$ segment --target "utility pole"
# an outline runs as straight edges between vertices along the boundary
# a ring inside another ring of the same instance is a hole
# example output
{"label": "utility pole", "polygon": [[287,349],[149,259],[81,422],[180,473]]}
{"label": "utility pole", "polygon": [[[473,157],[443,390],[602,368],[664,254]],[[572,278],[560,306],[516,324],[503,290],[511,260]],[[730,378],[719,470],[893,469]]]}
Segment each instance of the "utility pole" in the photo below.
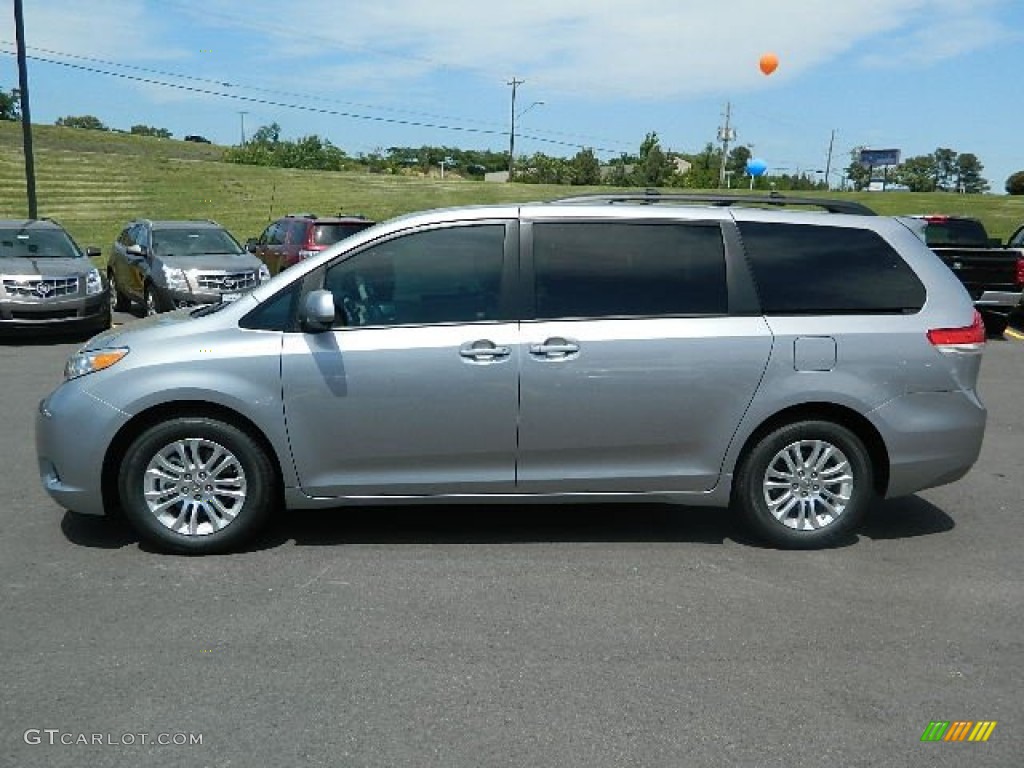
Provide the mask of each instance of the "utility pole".
{"label": "utility pole", "polygon": [[16,33],[17,58],[19,73],[19,85],[25,171],[28,209],[28,219],[34,219],[38,217],[35,181],[34,158],[31,123],[24,27],[24,18],[22,0],[14,0],[14,9]]}
{"label": "utility pole", "polygon": [[727,102],[726,107],[724,125],[719,128],[718,133],[718,138],[722,143],[722,155],[720,169],[719,188],[725,185],[726,178],[726,164],[728,157],[728,152],[729,142],[736,140],[736,131],[731,126],[731,104]]}
{"label": "utility pole", "polygon": [[509,161],[508,180],[510,183],[513,179],[514,163],[515,125],[515,109],[517,86],[524,84],[525,80],[518,80],[513,76],[512,80],[508,81],[506,84],[512,87],[511,105],[511,109],[509,153]]}
{"label": "utility pole", "polygon": [[244,123],[244,116],[249,113],[246,111],[239,111],[241,122],[241,145],[244,146],[246,142],[245,130]]}
{"label": "utility pole", "polygon": [[825,177],[826,187],[830,189],[830,170],[835,136],[836,130],[832,129],[828,152],[825,173]]}

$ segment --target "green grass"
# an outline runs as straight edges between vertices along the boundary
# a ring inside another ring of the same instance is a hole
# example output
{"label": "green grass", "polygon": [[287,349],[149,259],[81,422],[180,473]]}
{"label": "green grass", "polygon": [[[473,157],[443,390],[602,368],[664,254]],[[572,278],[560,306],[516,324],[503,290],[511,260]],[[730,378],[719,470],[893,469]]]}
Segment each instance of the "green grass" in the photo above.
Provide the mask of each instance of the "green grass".
{"label": "green grass", "polygon": [[[269,219],[287,212],[306,211],[329,215],[340,211],[360,213],[379,220],[416,210],[455,205],[541,200],[590,191],[586,188],[544,185],[496,184],[462,180],[369,174],[364,172],[322,172],[235,165],[220,161],[224,148],[180,141],[53,126],[34,126],[38,213],[61,221],[81,245],[98,245],[106,253],[124,224],[134,218],[213,218],[225,226],[241,240],[259,234]],[[829,193],[865,203],[881,214],[940,213],[971,215],[983,220],[993,237],[1005,238],[1024,221],[1024,197],[894,193]],[[0,218],[25,217],[27,210],[20,124],[0,121]]]}

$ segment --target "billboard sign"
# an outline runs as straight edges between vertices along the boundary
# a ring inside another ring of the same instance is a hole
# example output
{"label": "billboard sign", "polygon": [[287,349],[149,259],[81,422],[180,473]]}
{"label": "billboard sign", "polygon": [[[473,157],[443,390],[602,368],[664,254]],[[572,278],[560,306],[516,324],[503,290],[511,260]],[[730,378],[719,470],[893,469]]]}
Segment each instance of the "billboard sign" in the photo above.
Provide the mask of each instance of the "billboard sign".
{"label": "billboard sign", "polygon": [[901,151],[898,149],[861,149],[859,155],[859,161],[860,165],[870,168],[888,166],[896,166],[900,164]]}

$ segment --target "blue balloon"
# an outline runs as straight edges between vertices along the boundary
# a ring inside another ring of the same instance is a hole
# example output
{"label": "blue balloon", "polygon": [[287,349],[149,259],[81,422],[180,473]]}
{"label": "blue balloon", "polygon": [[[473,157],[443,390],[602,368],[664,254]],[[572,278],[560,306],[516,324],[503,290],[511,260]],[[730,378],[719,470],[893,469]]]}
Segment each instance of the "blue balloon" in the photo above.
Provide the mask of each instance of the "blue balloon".
{"label": "blue balloon", "polygon": [[746,165],[746,170],[749,175],[759,177],[765,174],[768,168],[767,164],[764,160],[757,158],[751,158]]}

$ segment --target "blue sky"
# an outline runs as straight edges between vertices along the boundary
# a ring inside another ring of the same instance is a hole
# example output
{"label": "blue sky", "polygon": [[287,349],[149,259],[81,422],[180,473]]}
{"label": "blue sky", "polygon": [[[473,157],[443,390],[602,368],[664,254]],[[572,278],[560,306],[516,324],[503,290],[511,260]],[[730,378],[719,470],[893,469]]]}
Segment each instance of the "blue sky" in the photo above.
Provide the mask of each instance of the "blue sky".
{"label": "blue sky", "polygon": [[[512,77],[526,81],[518,89],[517,152],[569,155],[588,145],[603,158],[637,150],[647,131],[656,131],[666,149],[695,152],[714,139],[728,101],[737,138],[774,170],[824,170],[832,130],[836,132],[832,163],[834,184],[853,147],[900,148],[905,158],[941,147],[978,154],[994,192],[1002,192],[1007,175],[1024,168],[1024,55],[1024,3],[1019,0],[708,0],[521,0],[493,5],[479,0],[382,0],[376,4],[331,0],[246,0],[24,0],[33,121],[52,124],[59,116],[92,114],[116,129],[142,123],[170,129],[177,137],[196,132],[225,145],[239,142],[243,118],[247,133],[275,121],[288,139],[317,133],[353,155],[391,146],[443,145],[507,151]],[[0,88],[16,87],[13,12],[6,11],[0,24]],[[777,54],[781,66],[769,78],[760,73],[757,60],[767,50]]]}

